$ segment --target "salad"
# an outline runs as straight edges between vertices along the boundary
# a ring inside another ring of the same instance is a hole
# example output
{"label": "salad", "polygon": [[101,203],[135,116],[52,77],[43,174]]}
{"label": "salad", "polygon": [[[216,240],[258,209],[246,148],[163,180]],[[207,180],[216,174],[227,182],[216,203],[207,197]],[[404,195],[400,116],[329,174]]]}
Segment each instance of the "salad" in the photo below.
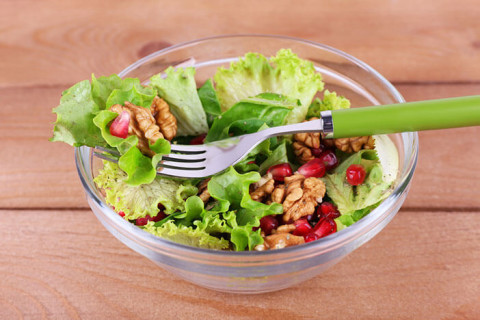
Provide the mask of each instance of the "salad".
{"label": "salad", "polygon": [[171,144],[201,144],[262,130],[269,127],[306,121],[319,117],[321,111],[351,107],[349,100],[325,89],[321,74],[317,72],[311,62],[301,59],[289,49],[282,49],[274,56],[268,58],[258,53],[248,53],[227,68],[220,67],[212,78],[197,86],[194,67],[170,68],[150,78],[147,86],[135,78],[122,79],[115,75],[82,81],[63,92],[59,106],[52,111],[57,115],[52,141],[61,141],[74,146],[103,147],[118,151],[117,162],[103,161],[103,167],[94,180],[105,196],[105,200],[121,217],[154,235],[187,245],[218,250],[273,250],[317,240],[351,225],[369,213],[390,194],[398,171],[398,165],[395,146],[387,136],[326,139],[319,133],[303,133],[264,140],[233,167],[206,179],[180,179],[157,175],[156,166],[169,151]]}

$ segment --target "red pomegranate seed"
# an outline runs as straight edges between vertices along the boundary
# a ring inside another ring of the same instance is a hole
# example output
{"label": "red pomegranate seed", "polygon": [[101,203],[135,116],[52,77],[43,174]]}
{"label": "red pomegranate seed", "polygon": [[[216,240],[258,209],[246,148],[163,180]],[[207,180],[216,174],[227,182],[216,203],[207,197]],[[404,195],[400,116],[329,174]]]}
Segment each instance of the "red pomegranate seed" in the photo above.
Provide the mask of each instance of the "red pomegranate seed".
{"label": "red pomegranate seed", "polygon": [[279,224],[277,219],[275,216],[271,215],[267,216],[264,216],[264,217],[260,219],[260,226],[261,230],[266,234],[264,235],[270,235],[272,231],[273,230],[277,228]]}
{"label": "red pomegranate seed", "polygon": [[305,243],[311,242],[319,239],[318,235],[316,233],[312,232],[310,232],[310,233],[304,236]]}
{"label": "red pomegranate seed", "polygon": [[166,214],[162,211],[160,211],[156,216],[151,219],[152,221],[157,222],[163,220],[165,217],[166,219]]}
{"label": "red pomegranate seed", "polygon": [[321,154],[318,158],[322,160],[325,165],[327,171],[332,169],[336,167],[338,164],[338,160],[334,152],[330,150],[327,150],[322,153]]}
{"label": "red pomegranate seed", "polygon": [[324,145],[321,144],[319,148],[312,148],[311,151],[313,156],[315,157],[319,157],[321,155],[325,148]]}
{"label": "red pomegranate seed", "polygon": [[312,228],[306,218],[302,218],[294,222],[294,224],[296,228],[293,232],[294,235],[300,236],[304,236],[311,232]]}
{"label": "red pomegranate seed", "polygon": [[298,172],[307,178],[310,177],[322,177],[325,175],[326,169],[325,165],[321,159],[315,158],[303,165],[298,169]]}
{"label": "red pomegranate seed", "polygon": [[326,217],[332,219],[339,218],[340,214],[336,206],[329,202],[322,202],[320,206],[318,207],[317,212],[319,218]]}
{"label": "red pomegranate seed", "polygon": [[289,163],[281,163],[283,164],[278,164],[273,166],[269,168],[267,172],[272,174],[272,178],[276,181],[283,182],[285,178],[286,177],[291,176],[293,173],[292,169]]}
{"label": "red pomegranate seed", "polygon": [[110,126],[110,131],[111,135],[121,138],[126,138],[128,135],[128,131],[130,120],[130,114],[126,111],[122,111],[122,113],[118,116],[115,119]]}
{"label": "red pomegranate seed", "polygon": [[333,233],[336,232],[337,228],[336,229],[336,224],[332,219],[328,218],[321,218],[315,227],[313,231],[319,238],[321,238]]}
{"label": "red pomegranate seed", "polygon": [[364,181],[366,176],[366,172],[363,166],[362,165],[352,164],[347,168],[346,172],[346,176],[347,180],[350,185],[355,186],[362,184]]}
{"label": "red pomegranate seed", "polygon": [[197,145],[204,144],[204,139],[205,141],[206,134],[202,134],[194,138],[190,141],[190,145]]}
{"label": "red pomegranate seed", "polygon": [[122,211],[118,212],[118,215],[122,216],[120,217],[125,217],[125,213]]}

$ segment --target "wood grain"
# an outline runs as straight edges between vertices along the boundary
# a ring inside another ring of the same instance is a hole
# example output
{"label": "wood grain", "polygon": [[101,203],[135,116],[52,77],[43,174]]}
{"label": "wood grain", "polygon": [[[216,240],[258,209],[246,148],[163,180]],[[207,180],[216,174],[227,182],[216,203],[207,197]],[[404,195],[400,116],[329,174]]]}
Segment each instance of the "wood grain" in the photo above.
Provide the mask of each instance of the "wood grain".
{"label": "wood grain", "polygon": [[[68,85],[60,86],[42,86],[26,88],[0,88],[0,134],[2,138],[0,156],[0,208],[87,208],[82,188],[76,172],[72,148],[62,143],[52,143],[47,140],[51,137],[55,117],[51,112],[51,108],[57,105],[60,94]],[[480,163],[479,127],[420,133],[420,152],[418,164],[411,191],[405,205],[406,207],[423,208],[480,208],[480,199],[478,192],[480,173],[477,169]],[[475,94],[479,90],[479,85],[399,85],[398,87],[408,100],[416,100]]]}
{"label": "wood grain", "polygon": [[311,0],[302,1],[302,5],[290,0],[277,0],[273,6],[268,2],[261,4],[253,0],[246,0],[241,3],[217,0],[209,1],[124,1],[112,3],[108,1],[71,1],[51,0],[45,1],[0,1],[0,71],[0,86],[73,83],[89,77],[91,73],[108,74],[119,71],[140,57],[169,43],[177,43],[204,37],[222,34],[259,33],[289,35],[327,44],[350,53],[368,63],[392,80],[397,81],[460,81],[465,82],[480,81],[480,25],[478,19],[480,8],[476,0],[464,0],[460,2],[445,0],[420,2],[415,0],[393,1],[370,0],[349,2],[332,0],[321,1]]}
{"label": "wood grain", "polygon": [[15,221],[15,229],[8,223],[1,223],[2,245],[0,249],[0,319],[40,318],[59,319],[151,319],[155,318],[216,319],[373,319],[478,319],[480,315],[480,265],[480,231],[480,212],[430,212],[426,211],[402,212],[378,236],[323,274],[295,287],[274,293],[249,296],[220,293],[201,288],[186,282],[157,267],[153,263],[124,246],[106,231],[89,211],[4,211],[0,212],[0,221]]}

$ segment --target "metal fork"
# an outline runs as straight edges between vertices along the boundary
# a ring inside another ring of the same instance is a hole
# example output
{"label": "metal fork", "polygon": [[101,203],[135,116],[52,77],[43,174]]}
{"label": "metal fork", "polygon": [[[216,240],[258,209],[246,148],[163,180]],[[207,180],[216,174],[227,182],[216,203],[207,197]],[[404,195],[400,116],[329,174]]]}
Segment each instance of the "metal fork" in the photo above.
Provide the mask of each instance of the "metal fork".
{"label": "metal fork", "polygon": [[[323,132],[326,138],[339,138],[403,132],[473,126],[480,126],[480,96],[463,97],[386,105],[329,111],[321,111],[321,119],[295,124],[269,128],[258,132],[244,135],[201,145],[171,145],[171,153],[162,157],[162,161],[158,165],[158,174],[167,176],[191,178],[200,178],[210,176],[222,171],[237,163],[256,146],[263,141],[271,137],[304,132]],[[98,147],[94,154],[103,159],[114,161],[119,158],[118,152],[104,149]]]}
{"label": "metal fork", "polygon": [[[201,145],[187,145],[171,144],[171,154],[163,156],[158,166],[157,174],[167,176],[189,178],[201,178],[210,176],[220,172],[237,163],[247,154],[260,143],[265,140],[272,137],[303,132],[318,132],[323,131],[326,133],[330,132],[331,117],[327,115],[331,112],[325,112],[320,119],[301,123],[269,128],[258,132],[230,138]],[[106,148],[96,147],[94,151],[94,155],[105,160],[117,162],[120,155],[117,151]]]}

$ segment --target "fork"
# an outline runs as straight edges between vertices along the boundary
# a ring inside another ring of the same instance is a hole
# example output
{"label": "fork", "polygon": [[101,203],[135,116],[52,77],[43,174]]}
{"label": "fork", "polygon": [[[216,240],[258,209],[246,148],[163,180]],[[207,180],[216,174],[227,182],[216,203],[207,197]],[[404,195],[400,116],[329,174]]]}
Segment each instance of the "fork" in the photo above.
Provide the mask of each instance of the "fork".
{"label": "fork", "polygon": [[[247,134],[201,145],[187,145],[171,144],[171,154],[163,156],[158,166],[157,174],[167,176],[189,178],[201,178],[210,176],[220,172],[237,163],[257,145],[268,138],[304,132],[323,132],[325,138],[340,138],[428,130],[473,126],[480,126],[480,96],[463,97],[396,104],[327,111],[322,111],[320,119],[293,124],[269,128],[255,133]],[[119,153],[115,150],[99,147],[95,147],[94,153],[97,157],[110,161],[118,161]]]}

